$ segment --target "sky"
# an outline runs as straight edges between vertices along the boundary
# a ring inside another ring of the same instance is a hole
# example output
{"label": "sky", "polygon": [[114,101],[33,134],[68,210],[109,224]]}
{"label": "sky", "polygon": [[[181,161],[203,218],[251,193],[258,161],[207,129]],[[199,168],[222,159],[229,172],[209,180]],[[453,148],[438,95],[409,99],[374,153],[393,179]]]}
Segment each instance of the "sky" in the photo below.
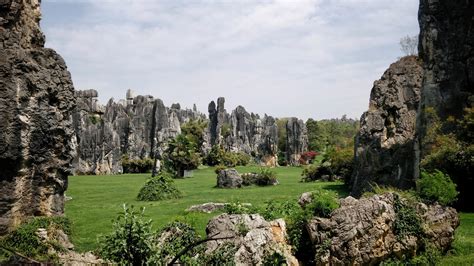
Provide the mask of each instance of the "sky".
{"label": "sky", "polygon": [[368,107],[369,97],[374,80],[379,79],[385,70],[402,55],[399,43],[400,37],[418,35],[419,29],[417,20],[418,0],[219,0],[43,0],[41,26],[46,36],[46,47],[53,48],[65,59],[76,90],[95,89],[99,92],[99,101],[104,104],[112,97],[116,100],[125,98],[126,89],[132,89],[136,95],[151,95],[164,101],[167,106],[177,102],[183,107],[192,107],[195,102],[199,111],[206,113],[209,102],[221,96],[226,98],[226,109],[230,111],[240,104],[250,112],[275,116],[323,119],[340,117],[345,114],[351,118],[359,118]]}

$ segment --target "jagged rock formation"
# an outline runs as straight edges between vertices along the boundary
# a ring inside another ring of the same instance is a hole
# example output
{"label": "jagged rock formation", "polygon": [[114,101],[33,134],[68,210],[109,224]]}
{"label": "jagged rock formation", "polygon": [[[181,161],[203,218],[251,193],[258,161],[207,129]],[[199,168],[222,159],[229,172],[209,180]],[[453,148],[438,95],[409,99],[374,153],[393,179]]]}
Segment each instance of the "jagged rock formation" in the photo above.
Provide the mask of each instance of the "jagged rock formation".
{"label": "jagged rock formation", "polygon": [[359,195],[365,190],[370,189],[371,183],[407,188],[414,184],[415,162],[414,151],[415,127],[417,111],[420,98],[420,91],[423,73],[420,61],[414,56],[402,58],[387,69],[380,80],[375,81],[370,96],[369,110],[362,115],[360,122],[360,130],[356,137],[355,150],[355,167],[352,180],[352,191],[353,195]]}
{"label": "jagged rock formation", "polygon": [[426,128],[430,127],[424,113],[427,108],[432,108],[437,111],[438,116],[443,120],[450,116],[458,119],[462,116],[464,107],[472,107],[474,100],[473,94],[474,88],[474,2],[461,0],[447,1],[439,1],[421,0],[419,10],[420,38],[419,55],[423,62],[424,74],[420,107],[420,114],[417,129],[419,134],[422,139]]}
{"label": "jagged rock formation", "polygon": [[293,117],[288,120],[286,126],[287,138],[287,142],[286,149],[287,147],[286,156],[287,161],[291,165],[299,165],[299,161],[301,153],[307,151],[308,141],[307,131],[305,123],[303,121]]}
{"label": "jagged rock formation", "polygon": [[47,216],[63,214],[64,192],[67,187],[67,177],[69,173],[74,149],[72,139],[73,133],[71,116],[74,105],[74,88],[64,60],[53,50],[44,48],[45,38],[39,27],[41,14],[39,0],[9,0],[0,2],[0,154],[0,236],[28,217],[43,215]]}
{"label": "jagged rock formation", "polygon": [[239,106],[228,115],[224,107],[225,99],[221,97],[218,100],[217,108],[213,100],[209,105],[209,123],[210,145],[220,145],[229,151],[238,152],[242,152],[250,154],[260,160],[264,164],[271,166],[276,166],[277,162],[278,129],[274,118],[266,115],[262,118],[257,114],[247,112],[244,107]]}
{"label": "jagged rock formation", "polygon": [[283,219],[267,222],[264,218],[257,214],[249,214],[236,215],[222,214],[210,220],[206,228],[206,232],[208,237],[218,236],[220,238],[231,238],[220,240],[207,242],[207,254],[215,251],[218,247],[227,242],[231,242],[236,246],[237,250],[234,256],[234,261],[236,265],[262,265],[266,257],[272,256],[274,253],[278,253],[286,260],[286,264],[292,266],[299,265],[298,260],[291,254],[291,246],[286,242],[287,236],[286,229],[286,225]]}
{"label": "jagged rock formation", "polygon": [[78,105],[74,113],[74,122],[78,144],[78,156],[74,164],[76,173],[101,174],[119,173],[122,169],[121,162],[122,156],[127,156],[131,159],[153,158],[165,149],[166,141],[181,133],[181,124],[193,119],[204,118],[201,114],[188,109],[182,110],[179,105],[174,104],[171,108],[166,108],[161,99],[155,99],[151,96],[133,96],[133,92],[127,91],[126,101],[115,102],[112,98],[105,107],[98,105],[96,100],[97,94],[94,90],[76,92]]}
{"label": "jagged rock formation", "polygon": [[[376,195],[369,198],[363,198],[359,200],[349,197],[341,200],[341,206],[332,213],[330,218],[313,218],[307,225],[308,232],[316,254],[315,260],[317,265],[375,265],[390,257],[413,256],[424,244],[424,239],[415,235],[399,235],[393,227],[397,219],[397,212],[394,205],[397,200],[404,202],[398,195],[391,193]],[[426,241],[442,251],[449,249],[454,237],[454,232],[459,224],[459,219],[455,209],[438,205],[432,205],[428,206],[423,203],[419,203],[414,207],[423,225]]]}
{"label": "jagged rock formation", "polygon": [[235,169],[231,168],[232,169],[226,169],[219,171],[218,175],[217,176],[217,187],[220,188],[239,188],[242,186],[243,180],[241,176]]}

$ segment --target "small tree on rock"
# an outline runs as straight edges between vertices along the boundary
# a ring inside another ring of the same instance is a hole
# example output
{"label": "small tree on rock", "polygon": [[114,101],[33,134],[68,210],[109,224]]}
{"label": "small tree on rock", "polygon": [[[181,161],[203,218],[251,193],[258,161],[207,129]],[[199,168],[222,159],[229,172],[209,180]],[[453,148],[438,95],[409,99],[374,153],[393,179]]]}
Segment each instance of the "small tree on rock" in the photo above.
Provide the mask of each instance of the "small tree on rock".
{"label": "small tree on rock", "polygon": [[411,36],[407,35],[407,36],[401,38],[400,41],[401,50],[404,54],[406,56],[410,56],[417,55],[418,49],[418,35]]}

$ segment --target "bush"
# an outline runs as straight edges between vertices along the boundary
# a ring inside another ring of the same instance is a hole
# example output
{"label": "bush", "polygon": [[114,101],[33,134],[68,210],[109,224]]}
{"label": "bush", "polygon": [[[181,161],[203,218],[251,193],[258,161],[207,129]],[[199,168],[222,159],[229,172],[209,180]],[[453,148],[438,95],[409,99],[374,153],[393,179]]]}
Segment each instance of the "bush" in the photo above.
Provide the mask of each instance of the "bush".
{"label": "bush", "polygon": [[323,179],[323,176],[328,176],[330,180],[333,178],[331,167],[331,165],[328,161],[318,165],[313,164],[308,166],[304,168],[302,173],[301,175],[303,176],[301,181],[304,182],[310,182]]}
{"label": "bush", "polygon": [[264,186],[274,185],[278,184],[278,180],[276,178],[276,172],[273,171],[267,168],[261,168],[259,173],[246,173],[241,175],[243,181],[242,185],[247,186],[253,185]]}
{"label": "bush", "polygon": [[140,212],[136,212],[133,207],[129,208],[124,203],[123,207],[123,211],[113,223],[113,231],[111,234],[101,237],[99,241],[100,246],[99,250],[100,256],[104,259],[113,261],[119,264],[130,265],[146,265],[153,253],[152,237],[151,220],[144,221],[144,208],[142,208]]}
{"label": "bush", "polygon": [[417,182],[417,189],[420,197],[425,200],[429,202],[438,202],[441,204],[446,205],[456,201],[458,193],[456,190],[456,186],[453,182],[448,175],[446,175],[440,171],[436,170],[434,172],[430,173],[423,171],[422,170],[421,177]]}
{"label": "bush", "polygon": [[305,211],[312,216],[323,217],[329,217],[333,210],[337,209],[340,205],[339,203],[337,194],[335,192],[326,190],[317,190],[312,192],[312,201],[304,207]]}
{"label": "bush", "polygon": [[228,167],[234,167],[238,165],[245,166],[249,164],[251,159],[250,155],[246,154],[242,152],[227,152],[218,145],[214,145],[211,150],[204,159],[203,163],[210,166],[220,165],[224,165]]}
{"label": "bush", "polygon": [[248,204],[243,204],[238,201],[237,202],[233,202],[231,203],[225,204],[224,211],[225,213],[230,214],[245,214],[258,213],[258,211],[250,205]]}
{"label": "bush", "polygon": [[173,179],[166,174],[161,174],[161,175],[154,177],[149,178],[145,183],[138,193],[137,200],[142,201],[155,201],[167,199],[174,199],[182,197],[182,193],[175,187]]}
{"label": "bush", "polygon": [[422,222],[415,209],[402,201],[398,195],[399,194],[394,194],[395,198],[394,199],[394,208],[396,215],[395,221],[393,226],[395,235],[400,239],[402,239],[407,236],[423,237],[423,232]]}
{"label": "bush", "polygon": [[153,169],[154,161],[150,158],[138,159],[130,160],[128,156],[129,155],[123,155],[122,158],[122,162],[123,172],[126,173],[149,173]]}
{"label": "bush", "polygon": [[[0,251],[2,246],[19,253],[29,258],[42,262],[46,262],[50,263],[57,262],[57,256],[49,252],[50,249],[61,251],[62,247],[54,240],[55,231],[60,230],[69,235],[71,234],[71,225],[69,220],[64,217],[35,217],[23,224],[0,240]],[[47,230],[49,238],[47,241],[41,240],[36,233],[40,227]],[[9,254],[4,254],[6,262],[0,261],[2,263],[10,264],[7,259],[11,259]]]}
{"label": "bush", "polygon": [[263,210],[262,209],[259,213],[267,220],[274,220],[280,218],[286,218],[294,216],[301,212],[301,208],[296,201],[287,201],[279,203],[277,202],[271,201],[266,203],[266,205]]}
{"label": "bush", "polygon": [[236,251],[237,253],[237,248],[233,242],[226,242],[222,244],[219,247],[211,253],[209,254],[204,254],[200,255],[198,265],[203,265],[228,266],[235,265],[234,258]]}
{"label": "bush", "polygon": [[[159,231],[155,240],[157,243],[157,252],[153,258],[153,263],[157,265],[168,265],[174,257],[187,247],[192,244],[201,240],[201,237],[196,232],[194,228],[187,224],[178,221],[174,221],[166,225]],[[196,246],[178,258],[180,263],[186,265],[193,265],[195,255],[198,253],[203,253],[205,247],[201,246]]]}

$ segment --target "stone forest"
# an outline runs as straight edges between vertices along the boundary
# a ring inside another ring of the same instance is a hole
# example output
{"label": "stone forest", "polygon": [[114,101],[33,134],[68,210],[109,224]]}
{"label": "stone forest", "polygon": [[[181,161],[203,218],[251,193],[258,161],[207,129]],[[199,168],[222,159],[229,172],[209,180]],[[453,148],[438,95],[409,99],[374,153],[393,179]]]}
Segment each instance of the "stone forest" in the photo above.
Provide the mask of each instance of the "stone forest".
{"label": "stone forest", "polygon": [[371,88],[368,110],[357,121],[346,117],[318,120],[257,114],[240,105],[231,110],[219,94],[209,100],[207,111],[184,107],[179,102],[166,106],[164,100],[150,95],[137,95],[130,89],[116,99],[100,104],[101,89],[75,88],[64,59],[54,50],[45,47],[45,36],[40,28],[41,0],[0,0],[0,265],[97,264],[144,265],[474,265],[474,183],[473,169],[474,155],[473,137],[474,127],[474,0],[420,0],[418,14],[419,30],[417,52],[401,57],[390,65]]}

